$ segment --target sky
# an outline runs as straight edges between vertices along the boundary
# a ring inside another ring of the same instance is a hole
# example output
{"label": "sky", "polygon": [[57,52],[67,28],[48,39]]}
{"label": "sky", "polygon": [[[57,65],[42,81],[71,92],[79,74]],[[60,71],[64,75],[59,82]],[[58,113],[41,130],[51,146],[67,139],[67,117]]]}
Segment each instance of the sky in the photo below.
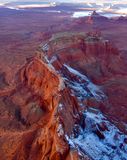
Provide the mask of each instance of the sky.
{"label": "sky", "polygon": [[73,3],[77,2],[75,3],[80,2],[84,2],[88,3],[92,2],[101,3],[107,2],[114,3],[126,3],[127,5],[127,0],[0,0],[0,3],[13,2],[11,1],[25,2],[25,1],[30,2],[34,1],[35,2],[41,2],[46,1],[44,2],[48,1],[55,2],[53,1],[60,2],[75,2]]}
{"label": "sky", "polygon": [[[94,0],[48,0],[49,1],[53,2],[51,1],[65,2],[92,2],[90,1],[95,2],[102,2],[100,3],[106,2],[110,2],[110,3],[114,1],[119,2],[126,2],[127,0],[95,0],[97,1]],[[48,1],[46,0],[0,0],[0,2],[4,2],[2,3],[6,2],[19,1],[19,2],[22,1],[31,1],[29,2],[35,1],[33,2],[37,1],[42,2],[40,1],[44,2],[42,1]]]}

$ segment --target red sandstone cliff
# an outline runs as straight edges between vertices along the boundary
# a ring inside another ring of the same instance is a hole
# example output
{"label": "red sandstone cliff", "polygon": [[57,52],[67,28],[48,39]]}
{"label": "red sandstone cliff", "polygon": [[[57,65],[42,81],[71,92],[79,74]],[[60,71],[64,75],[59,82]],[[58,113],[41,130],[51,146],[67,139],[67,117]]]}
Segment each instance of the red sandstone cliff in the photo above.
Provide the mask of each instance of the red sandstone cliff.
{"label": "red sandstone cliff", "polygon": [[[90,101],[88,101],[88,106],[98,106],[105,113],[109,115],[110,118],[114,120],[119,127],[123,129],[125,128],[124,123],[126,124],[127,120],[126,115],[126,98],[127,94],[126,87],[127,72],[126,67],[127,62],[125,56],[124,58],[124,54],[120,52],[117,48],[115,48],[111,42],[107,40],[104,40],[99,31],[94,33],[87,33],[86,35],[78,33],[77,35],[73,33],[68,34],[64,34],[63,38],[60,38],[61,34],[57,35],[56,37],[52,37],[52,38],[47,44],[43,45],[43,49],[49,61],[57,70],[61,70],[63,68],[63,64],[66,64],[79,71],[83,74],[90,78],[94,83],[100,85],[103,89],[108,98],[108,102],[103,103],[99,104],[90,98]],[[44,47],[48,47],[46,51]]]}
{"label": "red sandstone cliff", "polygon": [[[119,51],[111,45],[112,44],[96,34],[76,34],[72,34],[53,37],[42,47],[44,52],[39,54],[35,57],[27,59],[27,61],[17,73],[15,76],[15,83],[4,85],[0,93],[0,102],[1,106],[0,113],[0,154],[1,160],[81,160],[79,159],[88,160],[93,159],[97,156],[99,160],[104,156],[109,157],[109,149],[112,151],[110,155],[113,159],[116,155],[125,158],[126,152],[126,143],[127,137],[121,132],[119,130],[125,131],[124,121],[126,123],[126,94],[126,62]],[[102,114],[98,109],[102,110]],[[110,136],[110,142],[109,142],[109,134]],[[115,123],[117,127],[114,126]]]}
{"label": "red sandstone cliff", "polygon": [[[1,136],[0,143],[1,148],[0,153],[1,160],[11,160],[15,159],[20,160],[22,159],[27,160],[44,160],[48,159],[55,160],[68,159],[68,160],[72,159],[74,153],[76,160],[79,154],[73,151],[69,153],[69,146],[65,137],[65,134],[70,134],[73,128],[75,122],[80,119],[80,115],[76,118],[75,114],[79,114],[78,105],[75,97],[71,96],[68,88],[64,86],[64,83],[61,77],[52,69],[46,64],[38,58],[30,58],[27,62],[16,75],[16,87],[11,91],[9,93],[4,90],[7,93],[2,95],[1,100],[5,106],[5,110],[3,110],[1,117],[1,125],[4,125],[0,132]],[[60,108],[63,107],[63,109]]]}

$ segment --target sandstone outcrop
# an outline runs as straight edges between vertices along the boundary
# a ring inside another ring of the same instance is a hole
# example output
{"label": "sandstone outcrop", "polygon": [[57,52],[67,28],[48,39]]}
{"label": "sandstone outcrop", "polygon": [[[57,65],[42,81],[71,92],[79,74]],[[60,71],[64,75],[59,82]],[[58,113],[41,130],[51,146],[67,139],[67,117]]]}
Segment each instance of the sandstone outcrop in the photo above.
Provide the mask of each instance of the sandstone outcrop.
{"label": "sandstone outcrop", "polygon": [[[40,59],[36,57],[32,58],[29,58],[24,66],[20,70],[17,74],[15,79],[16,83],[16,87],[5,94],[1,96],[1,101],[3,104],[3,110],[1,110],[1,128],[1,135],[0,144],[1,148],[0,154],[1,160],[11,160],[15,159],[19,160],[21,159],[28,160],[47,160],[45,159],[58,160],[65,159],[69,153],[69,146],[65,137],[65,134],[70,134],[73,128],[75,122],[80,119],[80,116],[76,117],[79,112],[78,107],[79,107],[75,97],[71,96],[68,88],[64,86],[64,83],[61,77],[49,66]],[[72,159],[71,157],[67,159]]]}
{"label": "sandstone outcrop", "polygon": [[94,10],[90,16],[89,15],[86,21],[87,24],[91,24],[91,25],[95,23],[96,24],[99,22],[104,23],[109,21],[109,19],[108,18],[101,15],[95,11]]}
{"label": "sandstone outcrop", "polygon": [[[69,33],[63,37],[63,44],[62,41],[62,37],[60,40],[61,34],[57,35],[57,37],[52,37],[48,44],[44,44],[47,45],[47,50],[43,49],[43,50],[48,58],[50,63],[57,69],[61,71],[63,74],[63,64],[66,64],[79,71],[90,79],[96,84],[100,85],[103,90],[107,96],[109,100],[102,103],[94,102],[96,101],[91,98],[87,101],[88,105],[99,107],[100,109],[112,119],[114,119],[115,123],[123,130],[126,131],[126,126],[123,124],[127,122],[126,115],[126,102],[125,98],[127,94],[126,89],[126,85],[127,73],[126,66],[127,62],[126,59],[122,53],[115,47],[113,45],[110,41],[103,39],[100,32],[92,32],[85,34],[75,33],[74,37],[73,33]],[[75,45],[75,38],[76,37],[77,37],[76,41],[78,42]],[[67,47],[66,47],[65,43],[68,43]],[[71,42],[74,42],[72,46]],[[64,42],[65,40],[66,38],[66,42]]]}
{"label": "sandstone outcrop", "polygon": [[117,157],[126,160],[126,150],[127,146],[126,141],[125,128],[124,123],[127,121],[126,116],[126,62],[119,51],[108,41],[103,39],[100,33],[74,33],[66,34],[54,35],[51,39],[41,46],[41,52],[38,52],[35,57],[27,58],[26,62],[15,75],[15,83],[9,84],[7,83],[3,73],[1,81],[3,82],[2,90],[0,92],[0,103],[1,107],[0,112],[0,154],[1,160],[81,160],[102,159],[111,157],[113,159]]}

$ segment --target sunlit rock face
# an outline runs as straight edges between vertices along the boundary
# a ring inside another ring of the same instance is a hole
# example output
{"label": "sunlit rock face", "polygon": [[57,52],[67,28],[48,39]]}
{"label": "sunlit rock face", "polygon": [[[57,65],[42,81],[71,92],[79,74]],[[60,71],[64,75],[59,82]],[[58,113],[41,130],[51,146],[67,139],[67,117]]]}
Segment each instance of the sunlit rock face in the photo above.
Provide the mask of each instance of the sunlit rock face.
{"label": "sunlit rock face", "polygon": [[[63,78],[59,75],[57,73],[50,64],[44,63],[39,57],[28,58],[26,63],[19,71],[16,75],[15,81],[16,85],[14,87],[10,88],[7,86],[3,88],[2,92],[3,94],[0,99],[2,104],[1,117],[1,137],[0,144],[1,148],[0,155],[2,160],[7,159],[9,160],[14,159],[38,160],[43,159],[52,159],[50,160],[59,159],[65,159],[70,157],[69,150],[69,145],[66,139],[65,135],[69,135],[73,129],[75,123],[80,120],[79,105],[76,97],[72,95],[70,90],[65,84]],[[79,155],[75,149],[74,154],[72,151],[71,155]]]}
{"label": "sunlit rock face", "polygon": [[[76,35],[73,33],[67,34],[69,35],[63,34],[58,34],[50,39],[48,43],[46,43],[47,49],[43,48],[43,44],[42,48],[45,54],[45,58],[47,62],[53,66],[57,71],[57,72],[61,74],[67,86],[71,89],[72,95],[77,97],[78,103],[82,108],[82,109],[91,107],[100,109],[107,117],[110,121],[114,123],[120,130],[126,132],[126,102],[125,98],[127,93],[126,90],[126,61],[123,56],[108,40],[104,40],[101,36],[100,31],[95,33],[88,33],[86,34],[80,33]],[[100,159],[108,157],[112,153],[106,153],[107,151],[103,154],[99,147],[100,146],[105,142],[100,142],[102,144],[98,144],[92,156],[92,152],[87,154],[93,159]],[[125,147],[121,154],[116,154],[112,155],[112,158],[126,158],[126,143],[123,142]],[[83,147],[81,147],[77,142],[74,146],[74,141],[69,145],[75,148],[78,145],[82,152],[86,153],[88,148],[87,144],[83,152]],[[84,139],[82,138],[82,134],[84,135],[86,131],[81,131],[78,136],[82,139],[81,144]],[[104,137],[102,134],[98,132],[96,136],[99,136],[107,141],[108,138]],[[119,130],[114,130],[115,134],[121,134]],[[109,121],[107,128],[112,125]],[[119,138],[123,141],[126,139],[126,135],[123,139]],[[114,141],[114,136],[111,137],[112,141]],[[109,129],[109,135],[111,130],[115,127]],[[96,155],[101,154],[97,157],[94,155]],[[104,144],[105,147],[108,144]],[[69,143],[71,140],[69,141],[69,136],[68,139]],[[73,136],[73,141],[75,140]],[[88,144],[89,146],[93,144]],[[110,152],[114,152],[113,150]]]}
{"label": "sunlit rock face", "polygon": [[118,160],[116,159],[126,160],[127,148],[127,143],[126,128],[125,124],[127,120],[126,113],[126,67],[126,62],[119,51],[108,41],[103,39],[100,33],[66,33],[54,35],[51,39],[41,45],[41,51],[35,57],[27,58],[25,63],[16,74],[14,79],[15,83],[9,84],[6,81],[4,73],[2,75],[2,89],[0,92],[0,102],[1,106],[0,113],[0,129],[1,133],[0,146],[0,154],[1,160],[50,160],[103,160]]}
{"label": "sunlit rock face", "polygon": [[[44,50],[50,62],[51,63],[57,67],[60,67],[60,63],[63,63],[68,64],[74,68],[79,70],[79,71],[83,72],[89,76],[91,78],[96,81],[100,81],[108,76],[110,76],[114,73],[126,74],[125,65],[122,63],[125,63],[122,58],[123,58],[120,54],[117,49],[115,49],[109,41],[102,38],[99,32],[95,33],[88,33],[87,35],[83,35],[83,33],[80,33],[76,35],[73,34],[75,33],[65,34],[62,38],[62,34],[58,35],[52,37],[50,41],[42,47]],[[120,67],[117,65],[115,65],[119,63]],[[122,69],[119,68],[123,67],[122,68]]]}

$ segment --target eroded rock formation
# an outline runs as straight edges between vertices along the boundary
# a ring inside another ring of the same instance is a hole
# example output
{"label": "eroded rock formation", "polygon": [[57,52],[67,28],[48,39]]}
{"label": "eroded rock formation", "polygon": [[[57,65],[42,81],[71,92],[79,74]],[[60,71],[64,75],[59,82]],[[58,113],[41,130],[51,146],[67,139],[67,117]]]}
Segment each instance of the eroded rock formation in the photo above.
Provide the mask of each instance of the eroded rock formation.
{"label": "eroded rock formation", "polygon": [[[102,103],[95,102],[95,100],[90,97],[88,101],[88,106],[97,106],[104,112],[109,115],[112,119],[116,121],[119,119],[119,120],[121,124],[121,129],[126,128],[123,124],[127,122],[126,115],[126,102],[125,98],[127,94],[126,89],[126,85],[127,73],[126,66],[127,62],[125,57],[124,59],[124,54],[122,53],[116,48],[113,45],[110,41],[103,39],[100,32],[95,32],[93,33],[87,33],[86,35],[82,33],[83,34],[80,33],[76,35],[72,33],[71,33],[67,35],[65,34],[63,38],[63,44],[62,41],[61,34],[57,35],[57,36],[52,38],[45,46],[47,46],[47,50],[45,50],[44,46],[42,47],[45,52],[45,54],[48,58],[50,63],[57,69],[61,71],[61,73],[65,73],[63,65],[66,64],[71,67],[79,71],[84,75],[86,75],[90,79],[96,84],[100,85],[103,90],[107,96],[109,100],[102,104]],[[67,47],[66,47],[65,43],[68,43]],[[64,42],[64,39],[66,39],[66,42]],[[76,40],[77,43],[75,43]]]}
{"label": "eroded rock formation", "polygon": [[[122,56],[116,48],[114,48],[110,42],[104,40],[99,33],[90,33],[86,34],[82,33],[78,34],[73,33],[67,34],[54,35],[49,41],[41,46],[42,51],[38,53],[35,57],[28,58],[26,62],[17,73],[15,76],[15,83],[9,84],[6,81],[5,75],[3,73],[1,80],[3,85],[0,94],[0,103],[1,107],[0,112],[0,154],[1,160],[83,160],[88,160],[93,159],[101,160],[105,158],[108,160],[117,158],[126,160],[127,138],[121,131],[125,132],[125,128],[124,124],[127,120],[124,112],[126,112],[126,105],[125,101],[126,97],[126,62]],[[122,96],[121,92],[124,92],[124,96]],[[117,127],[113,125],[117,123]]]}
{"label": "eroded rock formation", "polygon": [[[70,134],[73,128],[75,122],[80,119],[79,115],[76,117],[77,114],[79,114],[78,105],[75,97],[71,96],[70,91],[67,87],[65,87],[62,79],[53,69],[38,58],[34,57],[27,60],[27,62],[16,75],[16,87],[9,92],[6,92],[7,88],[1,91],[7,93],[1,96],[1,101],[3,104],[3,110],[1,110],[1,137],[0,141],[1,149],[0,154],[1,160],[5,160],[6,159],[11,160],[15,159],[20,160],[20,159],[29,160],[41,160],[52,159],[50,160],[66,159],[68,154],[68,159],[71,159],[69,155],[69,145],[65,137],[65,134]],[[72,152],[71,155],[76,154]]]}

